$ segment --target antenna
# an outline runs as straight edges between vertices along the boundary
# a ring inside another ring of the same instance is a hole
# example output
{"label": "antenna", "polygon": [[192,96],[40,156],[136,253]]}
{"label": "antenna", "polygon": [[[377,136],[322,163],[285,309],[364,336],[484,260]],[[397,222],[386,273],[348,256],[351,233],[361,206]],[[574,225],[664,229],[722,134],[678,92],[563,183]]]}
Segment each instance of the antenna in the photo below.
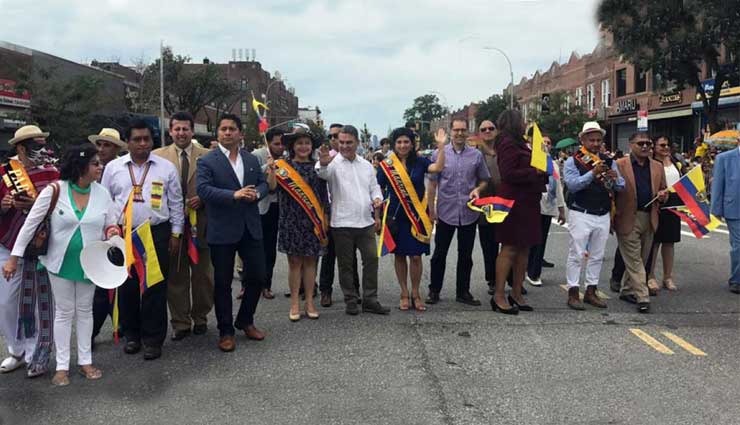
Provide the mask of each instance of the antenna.
{"label": "antenna", "polygon": [[243,49],[240,48],[238,52],[239,52],[239,60],[240,62],[243,61]]}
{"label": "antenna", "polygon": [[256,61],[256,49],[251,49],[252,59],[252,61]]}
{"label": "antenna", "polygon": [[232,50],[232,61],[235,62],[236,62],[236,50],[234,47]]}

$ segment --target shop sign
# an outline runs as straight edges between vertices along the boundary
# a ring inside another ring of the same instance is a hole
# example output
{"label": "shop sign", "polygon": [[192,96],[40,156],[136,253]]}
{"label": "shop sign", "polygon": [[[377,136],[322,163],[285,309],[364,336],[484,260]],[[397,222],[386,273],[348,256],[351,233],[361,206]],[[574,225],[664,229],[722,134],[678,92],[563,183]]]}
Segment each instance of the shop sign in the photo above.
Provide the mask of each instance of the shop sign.
{"label": "shop sign", "polygon": [[662,105],[679,104],[682,102],[682,92],[673,92],[675,93],[664,94],[660,95],[660,104]]}
{"label": "shop sign", "polygon": [[640,110],[642,111],[638,111],[637,118],[637,130],[640,131],[648,131],[648,111],[646,110]]}
{"label": "shop sign", "polygon": [[624,113],[637,111],[639,107],[635,98],[630,99],[625,99],[617,101],[617,109],[616,107],[618,113]]}
{"label": "shop sign", "polygon": [[0,105],[26,108],[30,108],[30,93],[26,91],[19,93],[15,90],[16,82],[12,80],[0,79]]}
{"label": "shop sign", "polygon": [[[720,93],[720,97],[732,96],[740,94],[740,86],[730,87],[729,81],[725,81],[722,86]],[[714,93],[715,89],[715,80],[713,79],[702,81],[702,86],[708,98],[712,97]],[[698,92],[696,95],[696,100],[701,100],[701,96]]]}

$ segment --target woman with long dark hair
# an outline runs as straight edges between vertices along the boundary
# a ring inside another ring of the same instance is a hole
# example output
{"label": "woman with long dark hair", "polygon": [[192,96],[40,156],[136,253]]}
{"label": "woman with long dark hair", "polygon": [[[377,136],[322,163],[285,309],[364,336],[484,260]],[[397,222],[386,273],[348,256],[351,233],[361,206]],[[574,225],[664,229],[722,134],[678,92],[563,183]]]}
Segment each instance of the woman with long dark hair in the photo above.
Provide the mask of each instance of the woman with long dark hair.
{"label": "woman with long dark hair", "polygon": [[[425,175],[440,173],[444,168],[445,157],[444,148],[446,137],[444,130],[437,133],[438,157],[435,163],[424,157],[418,156],[415,146],[415,135],[412,130],[405,128],[396,128],[391,135],[392,152],[387,159],[383,159],[378,163],[377,181],[389,200],[387,224],[392,223],[392,232],[396,247],[394,251],[394,263],[396,275],[401,288],[399,309],[406,312],[412,306],[418,311],[425,311],[426,307],[419,292],[422,270],[421,255],[429,255],[430,250],[431,232],[433,224],[428,215],[426,206]],[[411,281],[411,298],[408,289],[408,277]]]}
{"label": "woman with long dark hair", "polygon": [[[532,153],[524,137],[525,125],[520,112],[513,110],[507,110],[500,115],[497,122],[498,134],[495,141],[497,160],[501,176],[501,184],[497,195],[503,198],[514,200],[514,204],[504,222],[497,227],[496,238],[502,246],[496,262],[496,280],[495,291],[491,301],[492,310],[508,314],[516,314],[520,311],[530,311],[534,309],[523,299],[522,288],[527,264],[529,249],[541,242],[540,209],[541,194],[545,191],[546,174],[530,166]],[[512,290],[507,298],[505,292],[506,278],[513,269]]]}
{"label": "woman with long dark hair", "polygon": [[[60,171],[60,181],[56,185],[58,198],[51,215],[47,254],[39,256],[39,261],[48,271],[55,305],[54,330],[57,370],[52,380],[53,385],[60,386],[69,385],[70,342],[72,331],[72,321],[76,316],[76,328],[79,371],[85,378],[92,380],[99,379],[103,373],[92,364],[91,340],[93,327],[92,306],[95,287],[86,277],[80,262],[80,254],[86,244],[120,234],[116,222],[118,217],[109,192],[98,181],[103,168],[97,156],[97,150],[94,145],[86,143],[69,147],[62,156]],[[39,195],[21,229],[10,258],[3,267],[3,275],[10,278],[17,270],[17,264],[52,205],[55,187],[49,184]]]}

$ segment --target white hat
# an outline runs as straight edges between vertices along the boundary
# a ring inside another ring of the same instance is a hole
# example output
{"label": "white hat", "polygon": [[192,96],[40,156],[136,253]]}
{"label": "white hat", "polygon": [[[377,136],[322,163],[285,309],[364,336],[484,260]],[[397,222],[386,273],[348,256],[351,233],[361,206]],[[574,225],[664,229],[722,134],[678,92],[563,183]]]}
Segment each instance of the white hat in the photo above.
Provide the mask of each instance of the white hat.
{"label": "white hat", "polygon": [[579,139],[585,134],[598,131],[599,132],[604,136],[606,133],[606,131],[600,127],[599,123],[595,121],[591,121],[589,122],[585,122],[582,128],[582,130],[579,134]]}
{"label": "white hat", "polygon": [[88,140],[94,144],[99,140],[106,141],[110,142],[122,148],[126,148],[127,144],[120,139],[120,134],[117,130],[110,128],[103,128],[98,135],[92,135],[88,136]]}
{"label": "white hat", "polygon": [[28,139],[43,138],[48,137],[50,133],[42,131],[38,126],[32,125],[27,125],[18,129],[15,133],[13,138],[8,141],[9,145],[14,145],[20,142]]}
{"label": "white hat", "polygon": [[90,243],[85,246],[80,255],[80,262],[86,276],[96,285],[105,289],[114,289],[120,286],[126,281],[128,274],[126,266],[125,251],[125,241],[119,236],[114,236],[106,241],[95,241]]}

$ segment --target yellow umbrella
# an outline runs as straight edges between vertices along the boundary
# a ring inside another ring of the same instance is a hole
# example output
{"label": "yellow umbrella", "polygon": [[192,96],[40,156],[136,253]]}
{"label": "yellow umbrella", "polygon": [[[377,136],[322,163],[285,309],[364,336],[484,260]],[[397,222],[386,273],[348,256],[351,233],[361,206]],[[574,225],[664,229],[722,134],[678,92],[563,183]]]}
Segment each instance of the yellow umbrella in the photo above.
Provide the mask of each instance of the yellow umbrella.
{"label": "yellow umbrella", "polygon": [[725,130],[716,133],[708,137],[705,142],[720,149],[731,149],[737,147],[738,143],[738,139],[740,136],[740,132],[737,130]]}

